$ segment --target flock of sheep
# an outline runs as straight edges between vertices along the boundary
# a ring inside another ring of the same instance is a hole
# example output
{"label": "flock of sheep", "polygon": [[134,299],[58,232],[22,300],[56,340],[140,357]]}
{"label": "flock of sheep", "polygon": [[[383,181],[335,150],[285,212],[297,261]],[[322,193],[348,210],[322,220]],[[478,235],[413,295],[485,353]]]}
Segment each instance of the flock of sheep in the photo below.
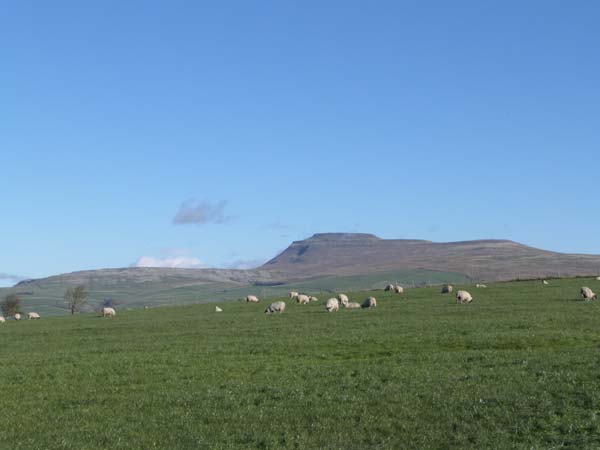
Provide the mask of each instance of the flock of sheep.
{"label": "flock of sheep", "polygon": [[[348,296],[344,294],[339,294],[338,296],[328,299],[325,304],[325,309],[329,312],[339,311],[341,305],[348,309],[358,309],[363,308],[367,309],[374,308],[378,305],[375,297],[369,297],[361,304],[357,302],[350,302]],[[293,291],[289,293],[289,297],[292,301],[295,299],[298,304],[308,304],[312,302],[318,302],[318,298]],[[286,303],[283,301],[272,302],[267,308],[263,311],[268,314],[279,313],[283,313],[286,308]],[[254,295],[249,295],[244,299],[250,303],[258,303],[259,301],[258,297]],[[221,308],[216,307],[215,312],[222,312]],[[399,287],[400,290],[395,292],[403,292],[403,288]]]}
{"label": "flock of sheep", "polygon": [[[336,297],[330,298],[325,302],[325,309],[329,312],[339,311],[341,305],[347,309],[370,309],[377,307],[377,301],[375,297],[368,297],[362,303],[354,302],[350,302],[348,296],[344,294],[340,294]],[[307,304],[318,301],[317,297],[307,295],[292,291],[288,294],[291,300],[295,299],[298,304]],[[264,311],[268,314],[279,313],[283,313],[286,308],[286,303],[282,301],[272,302]],[[474,300],[472,296],[467,290],[459,290],[456,294],[456,299],[457,303],[468,304]],[[597,300],[597,295],[588,287],[582,287],[580,290],[580,296],[586,301]],[[400,294],[404,293],[404,289],[401,285],[388,284],[384,290],[388,292],[394,292]],[[102,317],[114,317],[116,313],[115,309],[110,307],[105,307],[101,309]],[[442,287],[441,294],[453,293],[453,286],[448,284]],[[259,298],[254,295],[248,295],[245,299],[246,302],[253,303],[259,303]],[[28,320],[40,319],[40,315],[35,312],[30,312],[26,314]],[[18,321],[22,318],[21,314],[17,313],[13,315],[14,320]],[[476,284],[476,288],[486,288],[486,284]],[[6,323],[6,317],[0,316],[0,323]],[[219,312],[223,311],[220,307],[216,306],[214,311]],[[541,280],[544,285],[549,285],[548,280]],[[600,282],[600,276],[596,279]]]}
{"label": "flock of sheep", "polygon": [[[114,308],[106,307],[101,309],[102,317],[112,317],[116,315],[116,312]],[[34,312],[30,312],[26,314],[28,320],[36,319],[40,319],[42,317],[38,313]],[[22,319],[22,315],[16,312],[13,316],[14,320],[18,321]],[[3,316],[0,316],[0,323],[5,323],[7,319]]]}
{"label": "flock of sheep", "polygon": [[[40,315],[38,313],[34,312],[31,312],[27,313],[27,319],[30,320],[40,319]],[[22,319],[22,318],[21,314],[17,313],[13,315],[14,320],[18,321]],[[6,322],[6,318],[4,316],[0,316],[0,323],[4,323]]]}
{"label": "flock of sheep", "polygon": [[[341,305],[346,309],[374,308],[378,305],[375,297],[369,297],[361,304],[357,302],[350,302],[348,296],[344,294],[339,294],[338,296],[327,300],[325,304],[325,309],[329,312],[339,311]],[[307,304],[318,301],[318,298],[292,291],[288,294],[291,300],[295,299],[298,304]],[[272,302],[264,311],[268,314],[279,313],[283,313],[286,308],[286,303],[282,301]],[[473,297],[467,290],[458,290],[456,294],[456,299],[457,303],[464,304],[472,303]],[[580,291],[581,297],[586,301],[596,300],[597,296],[589,287],[582,287]],[[401,285],[388,284],[384,290],[388,292],[394,292],[400,294],[404,293],[404,289]],[[441,294],[447,294],[452,293],[454,289],[452,285],[446,284],[441,289]],[[260,301],[256,295],[249,295],[245,298],[246,302],[257,303]],[[474,286],[477,288],[488,288],[485,284],[478,283]],[[541,280],[544,285],[549,285],[548,280]],[[216,307],[215,312],[221,312],[222,308]],[[596,279],[600,282],[600,276]]]}

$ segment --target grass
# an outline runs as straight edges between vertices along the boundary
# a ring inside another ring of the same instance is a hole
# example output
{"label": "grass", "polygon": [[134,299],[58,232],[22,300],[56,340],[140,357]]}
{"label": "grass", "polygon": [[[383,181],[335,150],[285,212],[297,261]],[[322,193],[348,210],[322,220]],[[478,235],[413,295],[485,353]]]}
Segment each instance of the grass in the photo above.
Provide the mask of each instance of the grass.
{"label": "grass", "polygon": [[[338,313],[324,313],[323,303],[301,306],[289,301],[285,314],[269,316],[262,313],[267,303],[222,302],[223,313],[214,313],[215,303],[120,312],[113,320],[85,315],[0,324],[0,387],[2,394],[0,413],[0,448],[5,449],[391,449],[600,449],[600,303],[578,301],[579,288],[584,284],[600,292],[600,281],[578,280],[552,280],[548,287],[538,282],[491,283],[486,290],[467,286],[476,300],[470,305],[457,305],[452,296],[439,294],[439,288],[408,289],[403,296],[377,291],[377,310],[343,310]],[[361,300],[373,292],[355,292],[350,299]]]}
{"label": "grass", "polygon": [[[162,279],[142,282],[124,277],[120,279],[90,278],[84,285],[89,292],[88,311],[98,310],[104,299],[111,298],[119,309],[140,309],[146,306],[151,307],[203,303],[243,298],[249,294],[256,294],[263,298],[285,295],[291,290],[309,291],[313,292],[369,289],[382,287],[391,282],[399,282],[409,286],[418,283],[438,284],[448,282],[458,283],[468,281],[467,277],[462,274],[419,269],[407,271],[386,273],[376,273],[358,276],[331,276],[314,278],[287,284],[272,286],[254,286],[220,282],[212,282],[165,275]],[[33,281],[28,284],[11,288],[0,289],[0,301],[8,293],[13,292],[22,293],[24,311],[35,311],[46,317],[69,314],[64,298],[67,288],[75,286],[66,283],[61,276]]]}

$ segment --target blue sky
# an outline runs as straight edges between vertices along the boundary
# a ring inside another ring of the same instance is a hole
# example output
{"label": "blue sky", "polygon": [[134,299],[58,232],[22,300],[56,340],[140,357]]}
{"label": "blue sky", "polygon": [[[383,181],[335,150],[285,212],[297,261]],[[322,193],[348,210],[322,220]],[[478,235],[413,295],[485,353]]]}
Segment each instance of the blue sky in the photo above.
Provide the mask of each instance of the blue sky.
{"label": "blue sky", "polygon": [[8,0],[0,12],[0,203],[1,207],[0,274],[36,277],[76,270],[135,265],[245,266],[267,259],[297,239],[328,231],[370,232],[386,238],[419,238],[441,241],[502,237],[558,251],[600,253],[597,167],[600,162],[600,30],[600,2],[529,1],[408,1],[198,2],[162,1],[39,2]]}

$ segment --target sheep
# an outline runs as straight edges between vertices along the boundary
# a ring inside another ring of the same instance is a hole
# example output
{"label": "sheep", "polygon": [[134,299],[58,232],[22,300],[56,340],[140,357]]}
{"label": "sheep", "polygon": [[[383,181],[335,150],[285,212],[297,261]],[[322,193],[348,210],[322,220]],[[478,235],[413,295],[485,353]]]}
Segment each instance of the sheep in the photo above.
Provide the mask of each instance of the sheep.
{"label": "sheep", "polygon": [[27,315],[28,320],[35,319],[40,319],[40,315],[38,313],[34,312],[29,312]]}
{"label": "sheep", "polygon": [[280,301],[272,303],[266,308],[265,313],[271,314],[275,312],[282,313],[285,311],[286,306],[285,302],[281,301]]}
{"label": "sheep", "polygon": [[246,300],[246,302],[258,303],[259,301],[258,297],[253,295],[248,295],[245,300]]}
{"label": "sheep", "polygon": [[292,299],[297,298],[299,295],[299,293],[294,291],[290,291],[292,292],[289,292],[289,298]]}
{"label": "sheep", "polygon": [[459,290],[456,295],[457,303],[471,303],[473,299],[470,293],[466,291],[462,290]]}
{"label": "sheep", "polygon": [[114,317],[116,314],[115,308],[105,307],[101,309],[102,315],[102,317]]}
{"label": "sheep", "polygon": [[6,321],[6,319],[2,316],[0,316],[0,323],[5,323]]}
{"label": "sheep", "polygon": [[296,299],[297,303],[302,304],[308,304],[310,301],[309,296],[302,294],[301,294],[296,297]]}
{"label": "sheep", "polygon": [[18,321],[21,320],[21,314],[17,313],[15,313],[13,317],[14,317],[14,319]]}
{"label": "sheep", "polygon": [[488,287],[484,284],[476,284],[476,288],[486,288]]}
{"label": "sheep", "polygon": [[384,290],[387,291],[393,291],[395,290],[395,286],[392,284],[388,284],[385,288]]}
{"label": "sheep", "polygon": [[403,287],[399,285],[395,285],[397,286],[394,286],[394,292],[399,293],[397,294],[402,294],[404,291]]}
{"label": "sheep", "polygon": [[325,307],[328,312],[339,311],[339,302],[337,298],[331,298],[327,300]]}
{"label": "sheep", "polygon": [[220,307],[216,306],[215,308],[215,312],[221,312],[223,311]]}
{"label": "sheep", "polygon": [[600,276],[599,276],[595,279],[598,281],[600,281]]}
{"label": "sheep", "polygon": [[375,298],[373,297],[369,297],[363,302],[362,307],[363,308],[374,308],[377,306],[377,302]]}
{"label": "sheep", "polygon": [[348,296],[344,294],[339,294],[337,297],[338,301],[343,304],[345,302],[346,304],[349,300]]}
{"label": "sheep", "polygon": [[441,293],[443,294],[448,293],[452,293],[453,289],[453,286],[451,285],[446,285],[442,287]]}
{"label": "sheep", "polygon": [[318,302],[318,298],[314,296],[310,296],[309,299],[310,302]]}
{"label": "sheep", "polygon": [[580,291],[580,294],[582,298],[586,301],[595,300],[597,299],[597,296],[590,288],[586,287],[582,287]]}
{"label": "sheep", "polygon": [[547,280],[542,280],[542,284],[544,285],[548,285],[549,284]]}
{"label": "sheep", "polygon": [[357,309],[361,308],[361,305],[357,302],[348,302],[342,305],[347,309]]}

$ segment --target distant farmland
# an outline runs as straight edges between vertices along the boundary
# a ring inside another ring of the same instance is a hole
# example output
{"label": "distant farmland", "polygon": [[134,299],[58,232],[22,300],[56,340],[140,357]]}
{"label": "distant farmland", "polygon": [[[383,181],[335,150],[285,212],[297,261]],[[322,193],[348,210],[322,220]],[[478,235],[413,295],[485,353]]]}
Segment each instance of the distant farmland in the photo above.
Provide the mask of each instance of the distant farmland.
{"label": "distant farmland", "polygon": [[115,277],[107,279],[82,277],[72,281],[64,276],[59,276],[32,282],[9,289],[0,290],[0,297],[9,292],[22,293],[24,311],[36,311],[48,316],[68,314],[64,297],[66,288],[82,283],[89,290],[90,296],[86,311],[98,310],[103,301],[110,299],[121,309],[166,306],[213,302],[238,299],[252,293],[264,298],[285,295],[291,290],[298,290],[319,295],[344,290],[374,289],[382,287],[391,282],[398,282],[408,286],[469,281],[461,274],[422,270],[355,276],[340,276],[318,277],[291,283],[258,283],[246,285],[224,281],[202,280],[193,280],[175,275],[164,275],[159,278],[140,281],[138,278]]}
{"label": "distant farmland", "polygon": [[600,282],[590,279],[562,279],[543,286],[539,281],[489,284],[486,290],[463,284],[475,297],[472,305],[457,305],[451,295],[441,295],[438,287],[409,289],[402,295],[380,292],[350,292],[351,299],[359,300],[374,294],[380,302],[376,310],[343,310],[338,313],[325,313],[322,302],[303,306],[288,301],[286,314],[269,316],[262,313],[267,303],[218,302],[224,312],[214,313],[215,303],[119,312],[115,319],[102,319],[96,314],[47,318],[37,321],[10,321],[0,327],[0,388],[2,392],[0,447],[13,450],[86,449],[540,449],[558,448],[585,449],[600,448],[600,351],[600,302],[585,303],[577,297],[582,284],[600,292]]}

